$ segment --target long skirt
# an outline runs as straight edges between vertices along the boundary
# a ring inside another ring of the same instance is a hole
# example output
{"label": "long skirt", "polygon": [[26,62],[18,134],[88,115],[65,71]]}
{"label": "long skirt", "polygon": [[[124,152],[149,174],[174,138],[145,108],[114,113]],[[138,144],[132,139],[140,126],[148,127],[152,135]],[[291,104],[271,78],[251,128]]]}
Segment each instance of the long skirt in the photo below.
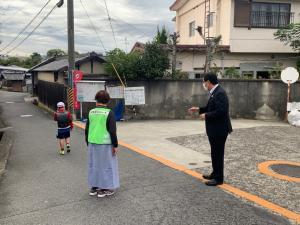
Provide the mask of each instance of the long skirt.
{"label": "long skirt", "polygon": [[88,183],[90,187],[97,187],[100,189],[108,189],[113,190],[119,188],[120,184],[119,185],[119,180],[118,163],[117,156],[112,154],[112,145],[103,145],[93,144],[89,143],[88,150],[89,154],[88,159]]}

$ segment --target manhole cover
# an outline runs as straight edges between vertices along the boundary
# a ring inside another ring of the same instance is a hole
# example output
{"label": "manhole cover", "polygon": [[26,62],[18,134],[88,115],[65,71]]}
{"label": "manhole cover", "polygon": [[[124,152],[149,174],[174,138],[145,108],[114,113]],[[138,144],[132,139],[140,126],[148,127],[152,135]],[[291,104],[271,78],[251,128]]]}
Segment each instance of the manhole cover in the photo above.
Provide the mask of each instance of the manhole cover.
{"label": "manhole cover", "polygon": [[300,166],[294,165],[282,164],[278,164],[276,165],[272,165],[270,168],[276,173],[287,176],[296,178],[300,178]]}

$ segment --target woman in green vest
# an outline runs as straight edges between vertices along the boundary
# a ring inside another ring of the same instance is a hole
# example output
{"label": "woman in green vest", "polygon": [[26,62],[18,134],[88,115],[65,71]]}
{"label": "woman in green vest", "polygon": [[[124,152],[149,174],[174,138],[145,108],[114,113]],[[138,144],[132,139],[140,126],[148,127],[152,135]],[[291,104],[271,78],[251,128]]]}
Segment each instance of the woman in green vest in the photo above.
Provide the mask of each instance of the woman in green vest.
{"label": "woman in green vest", "polygon": [[88,145],[88,183],[90,187],[90,195],[93,196],[103,197],[113,195],[116,189],[120,187],[117,156],[118,141],[116,133],[116,122],[114,113],[106,106],[110,100],[109,94],[105,91],[100,91],[95,95],[96,104],[96,108],[92,109],[89,113],[85,131],[86,141]]}

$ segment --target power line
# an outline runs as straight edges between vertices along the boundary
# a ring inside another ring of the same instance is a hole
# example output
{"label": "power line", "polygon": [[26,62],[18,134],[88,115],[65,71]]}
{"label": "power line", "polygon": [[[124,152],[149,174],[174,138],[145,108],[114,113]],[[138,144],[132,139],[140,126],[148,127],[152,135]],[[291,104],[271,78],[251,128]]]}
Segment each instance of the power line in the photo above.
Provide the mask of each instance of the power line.
{"label": "power line", "polygon": [[46,3],[40,10],[31,20],[18,34],[14,39],[7,44],[4,48],[0,50],[0,52],[5,50],[15,42],[24,32],[33,22],[41,13],[44,9],[52,0],[48,0]]}
{"label": "power line", "polygon": [[4,54],[6,54],[6,55],[10,53],[16,49],[26,41],[39,27],[50,15],[58,6],[57,3],[50,11],[37,25],[22,41],[13,48]]}
{"label": "power line", "polygon": [[83,3],[82,0],[80,0],[80,2],[85,12],[85,13],[87,16],[89,20],[93,30],[94,30],[99,40],[101,45],[105,52],[107,52],[107,51],[99,34],[95,26],[88,13],[88,12]]}
{"label": "power line", "polygon": [[111,29],[114,39],[116,47],[117,49],[118,47],[115,34],[112,24],[111,19],[108,8],[106,0],[104,0],[106,10],[107,14]]}
{"label": "power line", "polygon": [[[141,29],[132,24],[129,23],[119,17],[114,15],[114,16],[109,18],[111,18],[111,21],[115,22],[120,21],[129,26],[133,28],[137,31],[138,31],[143,34],[147,37],[148,37],[148,34],[147,34]],[[104,6],[101,5],[99,1],[95,1],[99,3],[99,4],[97,5],[101,7],[105,10]]]}

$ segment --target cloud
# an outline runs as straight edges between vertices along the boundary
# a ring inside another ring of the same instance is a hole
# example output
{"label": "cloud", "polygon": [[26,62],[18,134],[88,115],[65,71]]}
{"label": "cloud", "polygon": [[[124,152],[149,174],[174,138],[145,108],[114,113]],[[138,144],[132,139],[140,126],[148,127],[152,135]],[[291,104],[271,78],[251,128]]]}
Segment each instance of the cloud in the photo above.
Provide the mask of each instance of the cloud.
{"label": "cloud", "polygon": [[[169,11],[169,7],[175,0],[115,0],[113,1],[107,1],[112,23],[116,36],[118,47],[124,49],[131,48],[136,41],[147,41],[152,39],[156,32],[157,26],[165,26],[171,33],[174,28],[174,23],[170,20],[174,17],[174,13]],[[67,49],[67,9],[65,0],[64,6],[55,10],[49,17],[28,40],[11,54],[14,55],[27,55],[33,52],[38,52],[45,54],[48,49],[57,48]],[[0,46],[2,48],[19,33],[48,0],[2,0],[0,8],[0,19],[2,22],[0,33],[0,38],[3,42]],[[103,51],[98,38],[79,0],[74,0],[75,28],[75,36],[76,50],[80,52],[95,51]],[[103,0],[81,0],[87,11],[99,35],[107,50],[112,50],[115,46],[114,40],[110,27]],[[59,0],[52,0],[37,20],[30,27],[27,32],[30,32],[36,25],[55,4]],[[12,47],[19,43],[20,39],[12,45]]]}

